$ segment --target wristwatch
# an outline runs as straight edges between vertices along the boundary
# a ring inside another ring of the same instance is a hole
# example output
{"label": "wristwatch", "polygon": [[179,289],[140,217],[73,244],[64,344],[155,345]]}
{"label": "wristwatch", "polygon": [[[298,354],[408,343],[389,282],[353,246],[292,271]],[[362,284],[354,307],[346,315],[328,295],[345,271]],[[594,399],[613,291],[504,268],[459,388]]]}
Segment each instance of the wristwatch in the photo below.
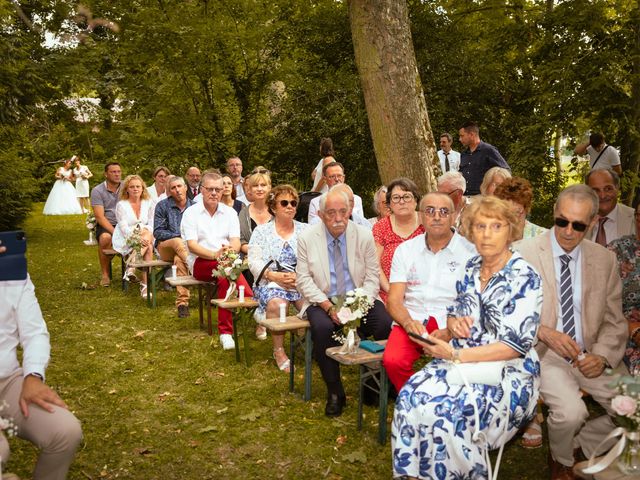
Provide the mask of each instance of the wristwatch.
{"label": "wristwatch", "polygon": [[452,355],[452,359],[451,361],[456,364],[460,364],[461,363],[460,356],[460,349],[453,348]]}

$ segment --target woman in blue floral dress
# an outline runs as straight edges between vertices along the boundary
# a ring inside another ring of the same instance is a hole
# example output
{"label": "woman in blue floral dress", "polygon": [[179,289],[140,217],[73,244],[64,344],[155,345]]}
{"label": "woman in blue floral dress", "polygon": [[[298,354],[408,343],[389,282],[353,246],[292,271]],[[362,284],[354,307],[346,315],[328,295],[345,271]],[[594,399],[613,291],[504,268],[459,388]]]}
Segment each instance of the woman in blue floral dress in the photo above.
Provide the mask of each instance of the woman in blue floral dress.
{"label": "woman in blue floral dress", "polygon": [[[272,221],[258,226],[253,230],[248,246],[248,255],[249,265],[256,282],[253,288],[253,294],[259,304],[257,314],[271,318],[278,317],[281,303],[287,306],[292,301],[297,307],[301,307],[301,296],[297,291],[295,285],[296,278],[295,267],[297,263],[296,253],[298,237],[307,225],[294,220],[298,201],[297,191],[291,185],[279,185],[272,189],[267,200],[268,207],[274,216]],[[273,356],[280,371],[289,372],[290,362],[283,348],[284,334],[272,333],[273,343]]]}
{"label": "woman in blue floral dress", "polygon": [[[487,450],[499,447],[508,441],[535,413],[539,384],[539,360],[533,347],[540,321],[542,292],[539,275],[520,255],[509,250],[510,243],[521,236],[521,226],[507,203],[494,197],[485,197],[473,202],[463,213],[463,226],[480,254],[468,261],[464,278],[457,283],[457,298],[449,310],[448,329],[453,340],[449,343],[430,336],[435,346],[425,346],[425,352],[435,359],[411,378],[398,394],[392,426],[392,459],[394,476],[424,479],[484,479],[488,477]],[[454,363],[483,362],[505,360],[501,382],[494,386],[476,383],[469,377],[470,388],[454,383]],[[473,437],[480,429],[485,439],[473,441]],[[480,425],[476,425],[474,409],[479,413]]]}

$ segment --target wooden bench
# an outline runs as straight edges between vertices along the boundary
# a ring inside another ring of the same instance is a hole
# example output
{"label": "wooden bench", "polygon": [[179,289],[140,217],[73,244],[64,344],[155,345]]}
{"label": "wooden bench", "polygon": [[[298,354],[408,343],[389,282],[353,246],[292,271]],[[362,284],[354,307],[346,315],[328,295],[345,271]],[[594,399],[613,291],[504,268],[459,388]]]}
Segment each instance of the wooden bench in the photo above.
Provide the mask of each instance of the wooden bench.
{"label": "wooden bench", "polygon": [[120,257],[121,263],[121,287],[123,291],[126,290],[126,282],[124,278],[125,273],[126,269],[126,262],[123,256],[118,252],[112,249],[103,249],[102,252],[105,255],[109,257],[109,276],[110,280],[113,280],[112,264],[111,263],[112,259],[116,256]]}
{"label": "wooden bench", "polygon": [[[153,308],[156,306],[157,288],[157,284],[160,277],[165,274],[163,272],[173,264],[162,260],[150,260],[148,261],[140,260],[138,261],[127,263],[127,267],[136,268],[147,272],[148,283],[147,292],[147,305]],[[154,271],[154,268],[157,268],[160,267],[159,271]]]}
{"label": "wooden bench", "polygon": [[[198,286],[199,328],[204,329],[204,309],[205,303],[207,310],[207,330],[209,335],[212,335],[212,313],[211,300],[214,294],[216,286],[214,282],[206,282],[195,279],[193,276],[180,276],[176,277],[166,277],[165,279],[167,283],[173,287],[187,287]],[[203,296],[203,289],[205,294]]]}
{"label": "wooden bench", "polygon": [[[382,364],[383,352],[376,353],[372,353],[360,348],[353,354],[339,354],[341,346],[327,348],[326,355],[343,365],[360,365],[360,371],[358,405],[358,416],[357,425],[359,430],[362,430],[363,412],[363,392],[365,387],[379,394],[378,440],[381,445],[385,445],[387,433],[387,414],[389,381],[385,370]],[[373,379],[376,385],[375,388],[365,383],[369,378]],[[375,342],[381,345],[385,345],[387,340],[383,340]]]}
{"label": "wooden bench", "polygon": [[[302,345],[305,353],[305,373],[304,392],[303,397],[305,401],[309,401],[311,396],[312,349],[312,344],[310,326],[309,322],[296,316],[288,316],[283,323],[277,318],[266,318],[259,321],[258,323],[263,326],[269,331],[273,333],[284,333],[289,332],[290,336],[290,350],[289,355],[290,361],[289,384],[289,391],[294,392],[295,352],[298,346]],[[301,329],[305,329],[304,343],[296,339],[295,332]]]}
{"label": "wooden bench", "polygon": [[241,325],[245,361],[246,367],[250,366],[250,348],[248,338],[249,336],[247,330],[248,328],[247,323],[251,318],[255,309],[257,308],[258,304],[252,297],[245,297],[244,303],[236,299],[224,301],[223,299],[212,299],[211,304],[219,308],[224,308],[232,311],[233,333],[233,337],[235,345],[236,362],[241,363],[241,356],[239,342],[239,330]]}

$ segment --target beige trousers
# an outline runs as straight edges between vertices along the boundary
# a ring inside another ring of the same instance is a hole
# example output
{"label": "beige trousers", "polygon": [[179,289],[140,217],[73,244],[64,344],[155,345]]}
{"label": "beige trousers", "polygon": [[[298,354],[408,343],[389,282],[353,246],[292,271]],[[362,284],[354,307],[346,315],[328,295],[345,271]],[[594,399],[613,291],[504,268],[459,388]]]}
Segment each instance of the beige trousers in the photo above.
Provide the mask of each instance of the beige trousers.
{"label": "beige trousers", "polygon": [[589,415],[587,408],[581,397],[580,389],[591,395],[609,414],[613,414],[611,407],[611,400],[616,393],[607,386],[611,381],[611,377],[604,375],[594,378],[586,378],[575,368],[564,359],[549,349],[541,361],[541,382],[540,393],[549,410],[548,423],[549,444],[553,459],[566,466],[572,466],[574,462],[573,452],[574,448],[580,447],[588,458],[598,445],[615,427],[609,415],[604,415],[586,422]]}
{"label": "beige trousers", "polygon": [[[5,401],[10,405],[2,411],[1,416],[12,418],[18,429],[17,436],[30,442],[40,449],[39,455],[33,475],[33,480],[64,480],[75,455],[76,451],[82,440],[82,432],[80,423],[72,413],[65,409],[53,405],[54,412],[50,413],[33,404],[29,404],[29,417],[25,418],[20,410],[19,401],[23,380],[21,369],[11,376],[0,380],[0,402]],[[0,434],[0,453],[2,459],[4,465],[9,457],[9,445],[4,435]]]}
{"label": "beige trousers", "polygon": [[[174,238],[159,242],[157,248],[160,258],[164,261],[171,262],[177,266],[177,276],[189,276],[189,273],[187,265],[187,250],[183,241],[180,237]],[[177,291],[176,306],[183,305],[188,305],[190,296],[189,289],[185,287],[178,286],[176,289]]]}

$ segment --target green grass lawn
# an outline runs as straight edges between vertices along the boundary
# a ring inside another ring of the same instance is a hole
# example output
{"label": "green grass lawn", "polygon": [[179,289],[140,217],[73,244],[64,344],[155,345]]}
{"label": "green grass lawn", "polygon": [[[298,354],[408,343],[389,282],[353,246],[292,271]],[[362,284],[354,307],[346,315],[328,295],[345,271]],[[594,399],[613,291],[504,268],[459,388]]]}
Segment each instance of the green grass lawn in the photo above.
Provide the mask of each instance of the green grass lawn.
{"label": "green grass lawn", "polygon": [[[249,368],[235,362],[233,351],[222,351],[216,335],[212,338],[198,328],[196,300],[192,299],[192,317],[186,320],[176,318],[173,292],[160,292],[158,309],[148,309],[135,288],[124,294],[115,283],[111,288],[98,287],[99,269],[96,248],[81,243],[88,237],[83,216],[43,217],[39,203],[24,226],[27,233],[29,268],[51,336],[52,358],[47,374],[47,382],[56,389],[82,423],[85,438],[70,472],[69,479],[233,479],[237,478],[286,479],[382,479],[391,477],[390,445],[381,446],[376,442],[377,410],[367,406],[364,431],[356,430],[357,392],[357,368],[342,368],[349,403],[342,416],[334,420],[324,417],[325,389],[315,365],[312,402],[302,402],[303,359],[297,356],[296,393],[288,393],[288,376],[278,371],[271,357],[271,341],[259,342],[252,337],[253,365]],[[514,440],[506,447],[501,469],[500,479],[547,479],[546,447],[532,451],[524,450]],[[28,479],[35,460],[36,450],[23,440],[11,439],[12,456],[6,469]],[[120,269],[114,259],[114,272]]]}

